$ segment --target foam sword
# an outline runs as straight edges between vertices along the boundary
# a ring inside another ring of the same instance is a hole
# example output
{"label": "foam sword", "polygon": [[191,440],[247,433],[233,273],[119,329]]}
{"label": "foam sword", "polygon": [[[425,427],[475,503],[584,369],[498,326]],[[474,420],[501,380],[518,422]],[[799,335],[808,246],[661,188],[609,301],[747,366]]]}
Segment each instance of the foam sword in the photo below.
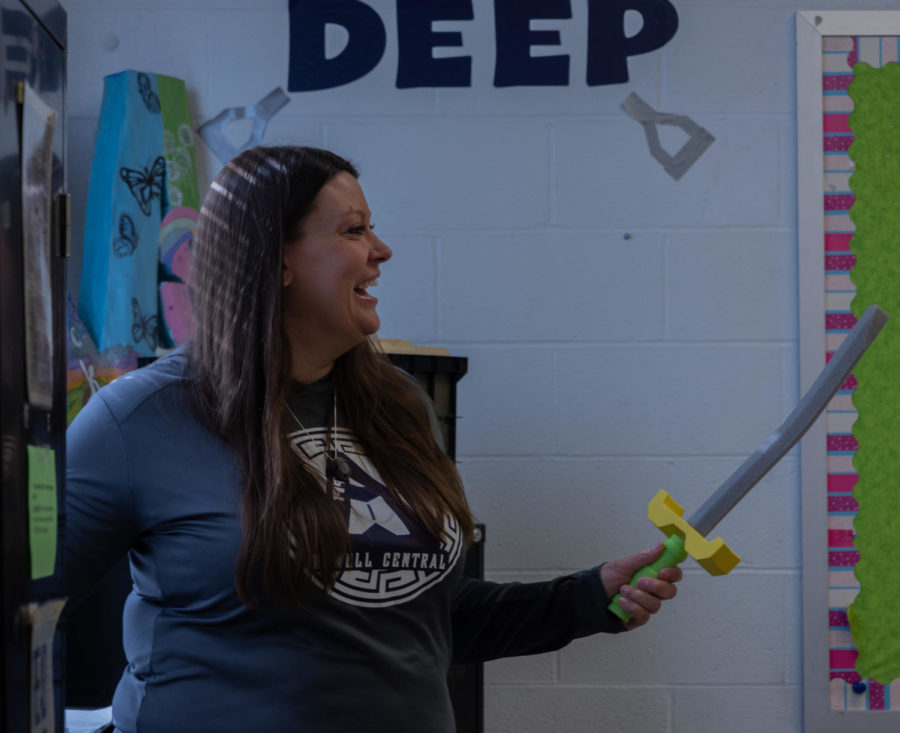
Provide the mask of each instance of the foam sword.
{"label": "foam sword", "polygon": [[[877,305],[870,305],[789,416],[726,480],[687,521],[683,517],[684,510],[663,489],[650,501],[648,517],[667,537],[662,555],[653,563],[639,570],[628,583],[633,586],[640,577],[656,577],[662,568],[678,566],[689,554],[711,575],[727,575],[741,560],[719,537],[708,542],[705,537],[800,439],[812,425],[888,320],[887,314]],[[618,593],[608,608],[626,623],[632,617],[620,606]]]}

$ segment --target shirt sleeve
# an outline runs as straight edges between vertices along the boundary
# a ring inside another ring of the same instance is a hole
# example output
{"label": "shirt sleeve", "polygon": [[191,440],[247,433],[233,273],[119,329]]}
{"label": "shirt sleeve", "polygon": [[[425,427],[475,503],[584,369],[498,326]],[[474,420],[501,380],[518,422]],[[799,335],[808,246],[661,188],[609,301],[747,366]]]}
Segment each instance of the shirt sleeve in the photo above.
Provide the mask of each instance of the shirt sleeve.
{"label": "shirt sleeve", "polygon": [[67,431],[66,504],[66,568],[70,607],[74,608],[115,563],[129,550],[137,536],[129,478],[126,446],[121,428],[100,393],[93,396],[72,422]]}
{"label": "shirt sleeve", "polygon": [[455,664],[485,661],[502,657],[541,653],[561,648],[574,639],[601,632],[617,633],[625,630],[623,623],[607,609],[609,600],[603,588],[598,567],[545,582],[503,584],[463,577],[454,595],[452,603],[453,649]]}

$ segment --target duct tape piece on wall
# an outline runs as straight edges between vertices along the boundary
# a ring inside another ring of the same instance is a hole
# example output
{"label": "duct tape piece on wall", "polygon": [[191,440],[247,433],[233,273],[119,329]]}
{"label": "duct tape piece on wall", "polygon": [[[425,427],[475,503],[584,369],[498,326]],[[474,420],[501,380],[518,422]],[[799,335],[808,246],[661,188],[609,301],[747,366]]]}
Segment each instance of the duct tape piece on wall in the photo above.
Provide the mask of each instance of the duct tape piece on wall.
{"label": "duct tape piece on wall", "polygon": [[[261,143],[266,126],[271,118],[290,101],[290,98],[279,86],[256,104],[249,106],[227,108],[197,128],[197,132],[217,158],[225,165],[239,153]],[[252,118],[253,126],[248,140],[237,150],[224,133],[224,129],[231,121]]]}
{"label": "duct tape piece on wall", "polygon": [[[643,126],[651,154],[675,180],[679,180],[715,140],[711,134],[688,117],[669,113],[658,112],[651,107],[635,93],[631,93],[622,105],[626,112]],[[672,125],[678,127],[688,135],[688,139],[675,155],[671,155],[661,146],[657,129],[657,125]]]}

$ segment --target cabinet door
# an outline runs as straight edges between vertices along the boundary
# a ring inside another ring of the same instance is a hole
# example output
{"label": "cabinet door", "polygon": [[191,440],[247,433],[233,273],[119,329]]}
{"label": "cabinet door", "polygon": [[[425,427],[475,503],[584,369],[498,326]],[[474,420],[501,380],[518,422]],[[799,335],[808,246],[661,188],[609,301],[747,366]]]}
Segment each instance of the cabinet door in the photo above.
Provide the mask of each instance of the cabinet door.
{"label": "cabinet door", "polygon": [[[36,0],[27,6],[18,0],[0,0],[0,448],[0,548],[0,605],[2,620],[0,683],[0,732],[30,730],[29,637],[19,612],[26,604],[63,596],[62,537],[63,520],[56,523],[56,551],[50,575],[32,579],[29,537],[27,445],[43,446],[55,452],[56,506],[63,507],[65,416],[65,265],[58,245],[59,223],[54,213],[57,197],[65,191],[65,53],[64,49],[65,13],[57,3]],[[36,218],[44,223],[43,234],[35,238],[33,222],[23,215],[23,201],[34,195],[33,176],[23,175],[23,93],[26,84],[28,94],[54,113],[55,123],[47,142],[49,149],[45,191],[47,204]],[[47,281],[37,289],[45,309],[37,320],[49,347],[40,350],[45,364],[28,364],[26,357],[26,313],[35,313],[25,305],[26,261],[34,245],[46,246],[50,256],[44,272]],[[57,658],[51,666],[54,683],[53,704],[56,730],[63,731],[62,666]],[[47,399],[30,405],[28,386],[39,372],[49,390]]]}

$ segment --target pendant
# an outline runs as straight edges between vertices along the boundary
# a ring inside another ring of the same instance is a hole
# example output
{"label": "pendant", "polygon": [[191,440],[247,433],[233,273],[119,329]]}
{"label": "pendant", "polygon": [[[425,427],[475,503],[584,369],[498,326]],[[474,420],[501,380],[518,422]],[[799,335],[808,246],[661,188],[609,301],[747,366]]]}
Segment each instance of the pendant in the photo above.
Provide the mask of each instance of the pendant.
{"label": "pendant", "polygon": [[349,463],[345,458],[335,455],[328,458],[331,465],[334,477],[338,480],[345,481],[350,478],[352,471]]}

